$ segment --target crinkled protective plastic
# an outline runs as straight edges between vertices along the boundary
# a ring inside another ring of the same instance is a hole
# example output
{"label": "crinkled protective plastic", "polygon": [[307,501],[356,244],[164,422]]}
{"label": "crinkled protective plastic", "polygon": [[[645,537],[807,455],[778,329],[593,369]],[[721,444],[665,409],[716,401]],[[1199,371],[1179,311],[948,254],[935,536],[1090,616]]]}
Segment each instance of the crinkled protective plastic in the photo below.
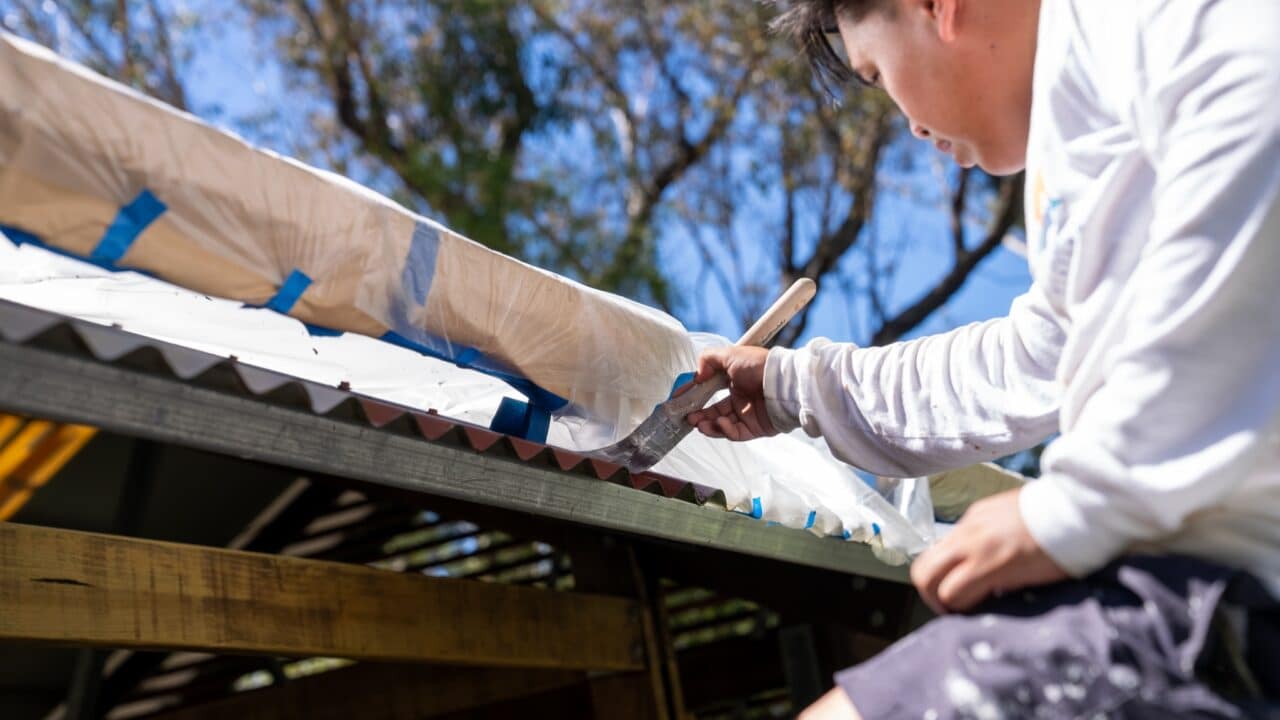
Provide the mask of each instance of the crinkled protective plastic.
{"label": "crinkled protective plastic", "polygon": [[[626,433],[667,395],[676,376],[694,367],[695,355],[684,328],[674,318],[612,294],[601,292],[486,249],[358,184],[251,145],[237,137],[104,78],[37,45],[0,32],[0,224],[31,235],[52,248],[117,267],[136,268],[187,288],[253,305],[269,304],[291,276],[303,276],[302,292],[286,311],[307,324],[385,339],[500,376],[531,381],[525,392],[544,407],[589,420],[594,435],[612,440]],[[123,209],[146,192],[160,202],[164,212],[141,223],[113,253],[102,240]]]}
{"label": "crinkled protective plastic", "polygon": [[[223,356],[234,355],[243,362],[332,386],[346,383],[354,392],[422,410],[434,409],[444,416],[487,426],[511,388],[495,378],[352,333],[336,337],[312,337],[298,321],[270,311],[212,298],[131,272],[112,272],[32,246],[14,247],[0,233],[0,298],[124,329],[128,331]],[[932,512],[916,518],[919,496],[897,492],[878,494],[850,468],[834,458],[821,442],[798,432],[739,444],[692,433],[654,468],[657,472],[722,489],[729,509],[791,527],[868,543],[884,561],[897,564],[922,551],[933,538]],[[580,452],[597,446],[581,435],[582,421],[561,416],[551,422],[548,443]],[[696,348],[729,343],[727,339],[696,333],[689,338]]]}

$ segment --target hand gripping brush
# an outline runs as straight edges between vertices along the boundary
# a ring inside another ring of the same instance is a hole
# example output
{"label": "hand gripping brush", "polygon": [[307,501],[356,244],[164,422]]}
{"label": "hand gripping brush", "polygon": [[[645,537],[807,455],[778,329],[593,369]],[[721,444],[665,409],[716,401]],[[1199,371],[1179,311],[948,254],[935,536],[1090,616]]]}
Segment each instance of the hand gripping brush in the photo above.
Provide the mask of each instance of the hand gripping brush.
{"label": "hand gripping brush", "polygon": [[[656,406],[651,415],[626,437],[614,444],[585,454],[624,466],[633,473],[643,472],[658,462],[680,442],[693,428],[684,420],[688,414],[703,408],[716,393],[727,388],[729,384],[727,376],[720,374]],[[743,346],[762,346],[771,340],[816,294],[816,284],[808,278],[797,280],[746,332],[736,344]]]}

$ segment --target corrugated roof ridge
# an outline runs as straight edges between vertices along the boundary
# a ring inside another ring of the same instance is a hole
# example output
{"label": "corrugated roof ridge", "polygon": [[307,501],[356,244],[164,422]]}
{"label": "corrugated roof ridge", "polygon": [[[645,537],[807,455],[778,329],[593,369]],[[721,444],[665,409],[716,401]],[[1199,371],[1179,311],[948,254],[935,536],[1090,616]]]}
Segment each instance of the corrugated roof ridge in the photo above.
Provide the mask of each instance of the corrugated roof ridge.
{"label": "corrugated roof ridge", "polygon": [[0,299],[0,338],[12,343],[86,355],[98,361],[153,373],[160,372],[183,382],[215,387],[277,404],[308,410],[315,415],[362,422],[378,431],[417,436],[425,441],[469,448],[478,453],[505,457],[514,461],[587,476],[698,505],[709,504],[725,507],[724,492],[704,485],[651,472],[633,474],[616,464],[576,452],[497,433],[484,427],[440,415],[435,409],[418,410],[354,393],[345,383],[336,388],[242,362],[234,356],[223,357],[129,332],[118,326],[107,326]]}

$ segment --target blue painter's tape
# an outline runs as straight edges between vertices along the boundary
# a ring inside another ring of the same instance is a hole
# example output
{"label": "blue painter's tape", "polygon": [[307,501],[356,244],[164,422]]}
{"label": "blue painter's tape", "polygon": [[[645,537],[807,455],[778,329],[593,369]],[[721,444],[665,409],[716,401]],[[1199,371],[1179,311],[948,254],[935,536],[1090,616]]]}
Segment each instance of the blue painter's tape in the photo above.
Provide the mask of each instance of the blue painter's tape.
{"label": "blue painter's tape", "polygon": [[873,532],[876,536],[880,535],[881,531],[880,526],[876,523],[872,523]]}
{"label": "blue painter's tape", "polygon": [[542,388],[525,378],[513,376],[500,375],[498,377],[528,396],[535,407],[542,408],[549,412],[555,412],[563,408],[568,404],[568,400]]}
{"label": "blue painter's tape", "polygon": [[528,404],[509,397],[503,397],[497,410],[490,424],[490,429],[496,432],[507,435],[522,436],[525,419],[529,406]]}
{"label": "blue painter's tape", "polygon": [[816,511],[811,510],[808,515],[803,529],[809,529],[813,527],[816,521]]}
{"label": "blue painter's tape", "polygon": [[673,383],[671,390],[669,394],[669,399],[675,395],[676,391],[693,380],[697,373],[691,371],[679,374]]}
{"label": "blue painter's tape", "polygon": [[156,277],[150,271],[118,266],[114,264],[95,260],[58,247],[47,244],[38,236],[21,229],[12,226],[0,225],[0,231],[19,245],[27,244],[39,247],[46,251],[81,262],[86,262],[111,271],[132,271],[150,277]]}
{"label": "blue painter's tape", "polygon": [[409,251],[401,279],[404,287],[419,305],[425,305],[432,286],[438,254],[439,238],[437,231],[431,226],[424,223],[417,223],[414,228]]}
{"label": "blue painter's tape", "polygon": [[113,265],[119,261],[142,232],[167,209],[166,205],[147,189],[143,189],[136,198],[127,205],[121,208],[97,245],[90,254],[90,261],[106,265]]}
{"label": "blue painter's tape", "polygon": [[[440,239],[438,230],[427,223],[416,223],[409,248],[401,274],[402,292],[394,294],[389,310],[391,330],[380,337],[384,341],[500,379],[528,397],[531,405],[547,413],[556,412],[567,405],[568,401],[538,386],[508,369],[502,364],[487,357],[477,349],[448,342],[421,329],[414,321],[415,313],[428,302],[436,269]],[[543,418],[531,418],[530,432],[535,432]],[[545,420],[549,426],[549,415]]]}
{"label": "blue painter's tape", "polygon": [[490,429],[503,434],[523,438],[534,442],[545,443],[549,428],[550,414],[544,410],[533,405],[513,398],[504,397],[490,425]]}
{"label": "blue painter's tape", "polygon": [[844,530],[842,536],[844,540],[849,540],[852,536],[852,532],[848,530]]}
{"label": "blue painter's tape", "polygon": [[448,350],[448,344],[433,338],[436,342],[434,346],[412,339],[393,331],[384,334],[381,339],[385,341],[420,353],[434,358],[456,363],[464,367],[498,378],[528,397],[533,405],[549,412],[556,412],[568,404],[567,400],[538,386],[526,378],[491,367],[484,356],[477,351],[470,353],[463,352],[471,362],[464,364],[458,362],[459,354],[451,354]]}
{"label": "blue painter's tape", "polygon": [[44,243],[35,235],[16,227],[5,225],[0,225],[0,233],[2,233],[17,245],[30,244],[44,247]]}
{"label": "blue painter's tape", "polygon": [[752,509],[751,516],[757,519],[763,518],[762,502],[760,497],[752,497]]}
{"label": "blue painter's tape", "polygon": [[288,313],[312,283],[312,279],[301,271],[295,268],[291,272],[276,293],[264,306],[282,314]]}
{"label": "blue painter's tape", "polygon": [[309,335],[319,337],[338,337],[344,335],[343,331],[333,329],[321,326],[303,323]]}
{"label": "blue painter's tape", "polygon": [[549,412],[537,406],[530,405],[528,420],[525,432],[525,439],[535,442],[545,444],[548,436],[550,420],[551,416]]}
{"label": "blue painter's tape", "polygon": [[482,353],[474,347],[466,346],[461,346],[453,359],[457,364],[465,367],[473,365],[482,357]]}

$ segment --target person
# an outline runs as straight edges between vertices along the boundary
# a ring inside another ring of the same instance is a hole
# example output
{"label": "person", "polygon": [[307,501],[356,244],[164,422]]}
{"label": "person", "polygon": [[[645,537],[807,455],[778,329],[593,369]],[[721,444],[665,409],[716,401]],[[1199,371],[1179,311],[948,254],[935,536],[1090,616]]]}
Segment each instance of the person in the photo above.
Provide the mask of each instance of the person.
{"label": "person", "polygon": [[[1001,318],[883,347],[863,348],[817,339],[800,349],[723,348],[700,356],[697,380],[726,372],[732,384],[729,397],[687,419],[706,435],[742,440],[798,429],[824,438],[839,459],[884,476],[918,476],[1011,454],[1061,433],[1042,454],[1042,478],[974,504],[949,534],[915,560],[910,575],[923,600],[940,616],[873,659],[836,675],[837,688],[806,710],[801,718],[1187,718],[1260,716],[1280,688],[1280,386],[1280,29],[1280,1],[1259,0],[793,0],[777,20],[830,82],[857,78],[890,94],[916,134],[965,165],[1004,175],[1026,169],[1025,218],[1032,285]],[[828,42],[834,28],[843,57]]]}

